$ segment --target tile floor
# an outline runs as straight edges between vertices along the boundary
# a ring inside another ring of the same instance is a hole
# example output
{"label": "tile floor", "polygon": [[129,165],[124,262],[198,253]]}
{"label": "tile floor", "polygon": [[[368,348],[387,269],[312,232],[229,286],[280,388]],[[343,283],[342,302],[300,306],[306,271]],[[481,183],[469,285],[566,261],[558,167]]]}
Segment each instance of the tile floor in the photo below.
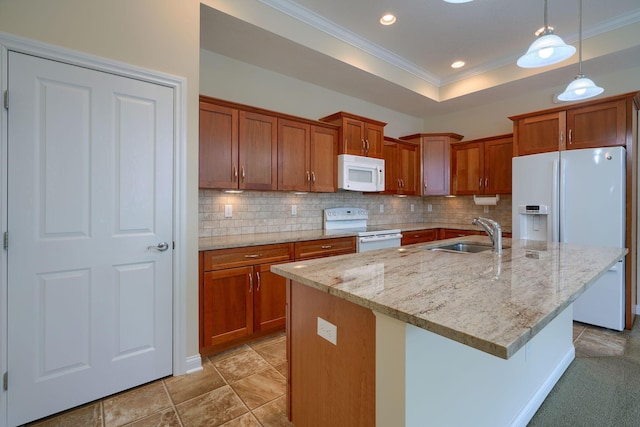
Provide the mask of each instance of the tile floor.
{"label": "tile floor", "polygon": [[[203,371],[179,377],[169,377],[65,412],[33,423],[28,426],[51,427],[78,426],[108,427],[125,425],[139,427],[161,426],[172,427],[219,426],[232,427],[266,427],[293,426],[287,420],[285,411],[286,373],[286,336],[278,336],[255,342],[203,360]],[[628,331],[618,332],[594,327],[575,322],[573,329],[574,342],[577,357],[593,357],[614,356],[623,354],[627,343]]]}
{"label": "tile floor", "polygon": [[218,355],[203,359],[203,371],[177,377],[168,377],[32,423],[28,427],[76,427],[81,426],[104,427],[124,426],[147,427],[155,426],[174,427],[220,426],[229,427],[292,426],[286,418],[286,336],[282,334],[239,347]]}

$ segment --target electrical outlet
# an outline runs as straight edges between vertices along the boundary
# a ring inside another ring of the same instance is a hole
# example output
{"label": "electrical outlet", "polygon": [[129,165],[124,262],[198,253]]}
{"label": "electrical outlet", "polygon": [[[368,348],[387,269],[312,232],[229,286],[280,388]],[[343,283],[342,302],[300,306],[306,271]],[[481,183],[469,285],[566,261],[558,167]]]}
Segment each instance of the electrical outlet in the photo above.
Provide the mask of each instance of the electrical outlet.
{"label": "electrical outlet", "polygon": [[382,213],[384,213],[384,204],[380,204],[379,208],[379,212]]}
{"label": "electrical outlet", "polygon": [[337,326],[325,320],[320,317],[317,317],[317,334],[321,337],[333,344],[337,346]]}
{"label": "electrical outlet", "polygon": [[415,207],[414,204],[411,204],[410,207],[410,211],[413,212],[415,211]]}
{"label": "electrical outlet", "polygon": [[427,206],[427,210],[428,212],[432,212],[433,209],[432,204],[428,204]]}
{"label": "electrical outlet", "polygon": [[232,218],[232,205],[228,204],[224,206],[224,217],[227,218]]}
{"label": "electrical outlet", "polygon": [[292,205],[291,208],[291,215],[293,216],[297,216],[297,205]]}
{"label": "electrical outlet", "polygon": [[489,208],[488,206],[484,206],[484,213],[489,213]]}

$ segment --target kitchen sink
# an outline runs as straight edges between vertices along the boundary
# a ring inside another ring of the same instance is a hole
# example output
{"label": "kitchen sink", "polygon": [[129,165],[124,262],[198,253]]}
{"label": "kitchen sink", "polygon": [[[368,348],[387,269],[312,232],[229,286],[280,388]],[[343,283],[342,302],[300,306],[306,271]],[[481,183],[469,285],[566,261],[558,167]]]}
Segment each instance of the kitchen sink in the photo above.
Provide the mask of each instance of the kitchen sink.
{"label": "kitchen sink", "polygon": [[473,243],[455,242],[457,243],[450,243],[440,246],[422,247],[425,249],[436,251],[441,251],[461,253],[475,253],[492,250],[492,246],[488,245]]}

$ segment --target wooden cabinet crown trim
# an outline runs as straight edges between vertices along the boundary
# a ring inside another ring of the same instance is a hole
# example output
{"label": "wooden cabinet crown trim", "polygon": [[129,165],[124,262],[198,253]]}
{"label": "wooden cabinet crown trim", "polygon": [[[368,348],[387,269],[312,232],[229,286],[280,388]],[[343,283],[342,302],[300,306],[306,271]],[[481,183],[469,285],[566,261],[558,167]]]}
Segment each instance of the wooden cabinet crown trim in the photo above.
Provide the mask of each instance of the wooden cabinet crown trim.
{"label": "wooden cabinet crown trim", "polygon": [[504,134],[487,137],[480,138],[471,140],[456,142],[452,142],[452,146],[462,145],[466,144],[475,143],[481,143],[485,142],[490,141],[513,138],[513,133],[507,133],[509,134]]}
{"label": "wooden cabinet crown trim", "polygon": [[387,123],[361,116],[346,112],[340,111],[325,117],[318,119],[323,122],[332,122],[338,119],[343,118],[348,118],[378,125],[383,127],[387,125]]}
{"label": "wooden cabinet crown trim", "polygon": [[625,99],[631,99],[636,104],[636,108],[640,108],[640,92],[630,92],[628,93],[583,102],[567,104],[557,107],[511,116],[507,117],[511,120],[515,121],[532,116],[543,114],[565,111],[577,107],[581,107]]}
{"label": "wooden cabinet crown trim", "polygon": [[339,126],[326,122],[310,119],[270,110],[229,101],[202,95],[199,96],[200,103],[216,104],[217,105],[255,113],[263,114],[275,117],[279,119],[285,119],[323,127],[333,129],[339,129]]}
{"label": "wooden cabinet crown trim", "polygon": [[403,140],[411,140],[420,138],[425,137],[448,137],[453,139],[462,140],[465,136],[455,133],[418,133],[399,137],[398,139]]}

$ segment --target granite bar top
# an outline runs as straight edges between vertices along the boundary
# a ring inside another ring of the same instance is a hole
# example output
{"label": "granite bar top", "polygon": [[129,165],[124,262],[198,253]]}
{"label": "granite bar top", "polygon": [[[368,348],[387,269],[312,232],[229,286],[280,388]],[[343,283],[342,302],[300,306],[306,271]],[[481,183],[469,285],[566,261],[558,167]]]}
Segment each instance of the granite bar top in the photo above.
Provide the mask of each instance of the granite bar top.
{"label": "granite bar top", "polygon": [[[236,235],[208,237],[199,238],[199,251],[207,250],[222,249],[270,244],[285,243],[310,240],[350,236],[355,236],[354,232],[345,232],[342,234],[337,234],[335,230],[328,236],[322,228],[317,230],[295,231],[264,233],[259,233]],[[470,224],[452,224],[430,223],[402,223],[400,224],[371,224],[377,227],[383,227],[391,229],[399,229],[402,231],[412,231],[425,229],[442,228],[446,228],[472,230],[482,230],[481,228]]]}
{"label": "granite bar top", "polygon": [[[627,249],[598,247],[538,241],[504,239],[503,255],[499,256],[490,251],[471,254],[427,250],[428,247],[438,246],[442,241],[306,261],[275,265],[270,268],[275,273],[381,313],[507,360],[570,304],[599,277],[627,254]],[[490,243],[486,236],[469,236],[449,240]]]}

